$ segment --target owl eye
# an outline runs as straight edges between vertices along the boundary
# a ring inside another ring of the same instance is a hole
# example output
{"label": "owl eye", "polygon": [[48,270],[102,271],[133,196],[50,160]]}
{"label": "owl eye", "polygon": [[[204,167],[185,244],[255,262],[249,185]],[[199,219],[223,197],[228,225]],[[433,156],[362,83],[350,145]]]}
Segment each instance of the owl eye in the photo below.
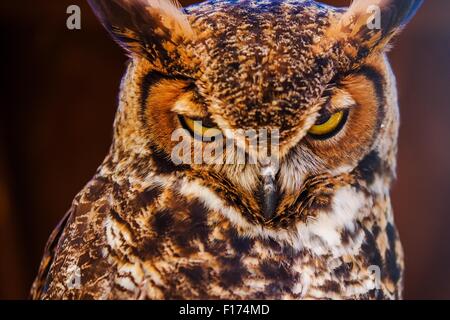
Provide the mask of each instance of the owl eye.
{"label": "owl eye", "polygon": [[343,110],[332,114],[328,113],[323,113],[316,122],[310,129],[308,132],[313,138],[320,139],[326,139],[330,138],[338,133],[343,127],[348,117],[348,110]]}
{"label": "owl eye", "polygon": [[222,133],[212,121],[199,119],[193,119],[186,116],[179,115],[179,118],[181,123],[184,128],[190,132],[193,137],[202,140],[210,141],[219,137]]}

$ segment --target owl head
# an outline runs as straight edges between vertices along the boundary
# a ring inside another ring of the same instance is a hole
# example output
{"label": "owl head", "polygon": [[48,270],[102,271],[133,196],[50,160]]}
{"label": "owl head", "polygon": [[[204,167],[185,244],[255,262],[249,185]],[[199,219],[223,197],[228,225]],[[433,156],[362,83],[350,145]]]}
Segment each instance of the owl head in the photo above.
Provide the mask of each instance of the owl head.
{"label": "owl head", "polygon": [[112,169],[137,181],[152,178],[168,181],[196,181],[198,195],[207,190],[240,214],[235,220],[269,229],[289,228],[337,205],[333,199],[342,187],[369,194],[387,189],[394,172],[398,125],[398,110],[395,83],[385,52],[391,40],[411,18],[423,0],[355,0],[349,8],[337,8],[309,0],[212,0],[182,9],[172,0],[88,0],[96,14],[115,40],[125,49],[131,59],[123,81],[110,160]]}

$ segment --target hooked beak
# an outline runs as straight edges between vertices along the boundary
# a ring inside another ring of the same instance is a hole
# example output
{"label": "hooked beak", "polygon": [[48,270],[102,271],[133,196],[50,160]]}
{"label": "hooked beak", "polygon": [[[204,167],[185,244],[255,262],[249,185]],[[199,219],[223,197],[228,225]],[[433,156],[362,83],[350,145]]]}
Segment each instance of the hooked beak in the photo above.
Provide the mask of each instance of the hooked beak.
{"label": "hooked beak", "polygon": [[274,217],[278,203],[279,198],[279,194],[278,189],[276,183],[276,174],[278,170],[271,166],[263,167],[261,177],[261,183],[259,187],[259,202],[262,214],[265,220],[269,220]]}

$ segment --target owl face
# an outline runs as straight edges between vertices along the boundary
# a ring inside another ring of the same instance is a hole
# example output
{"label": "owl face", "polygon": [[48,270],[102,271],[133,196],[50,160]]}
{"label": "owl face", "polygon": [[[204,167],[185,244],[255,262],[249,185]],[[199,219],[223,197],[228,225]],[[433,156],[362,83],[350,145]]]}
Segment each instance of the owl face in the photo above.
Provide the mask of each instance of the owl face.
{"label": "owl face", "polygon": [[[90,0],[91,5],[111,34],[129,53],[131,61],[122,85],[121,104],[116,120],[113,150],[121,169],[144,179],[150,175],[165,175],[172,178],[201,181],[202,185],[217,194],[240,213],[245,221],[272,229],[289,227],[296,221],[308,221],[319,210],[327,210],[337,189],[344,185],[371,186],[375,174],[390,179],[394,170],[398,122],[395,81],[383,51],[393,36],[409,19],[422,1],[355,1],[349,9],[339,9],[307,0],[209,1],[187,8],[184,13],[170,1]],[[381,17],[380,23],[373,28],[373,18]]]}

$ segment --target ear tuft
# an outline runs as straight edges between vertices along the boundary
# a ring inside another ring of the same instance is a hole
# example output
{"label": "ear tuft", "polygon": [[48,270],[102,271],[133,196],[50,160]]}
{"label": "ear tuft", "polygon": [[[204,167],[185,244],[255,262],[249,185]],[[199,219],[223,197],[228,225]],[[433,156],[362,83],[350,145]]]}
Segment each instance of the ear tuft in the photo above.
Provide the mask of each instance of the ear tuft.
{"label": "ear tuft", "polygon": [[148,3],[148,9],[151,14],[152,10],[155,13],[160,14],[161,17],[165,18],[168,26],[180,36],[188,38],[192,38],[194,34],[186,15],[184,14],[183,9],[180,3],[176,0],[146,0],[139,0]]}
{"label": "ear tuft", "polygon": [[130,55],[138,55],[145,56],[151,59],[156,59],[161,56],[167,55],[167,43],[178,45],[193,38],[194,33],[185,14],[184,14],[180,5],[176,0],[88,0],[88,1],[94,12],[104,26],[118,43],[127,50]]}
{"label": "ear tuft", "polygon": [[[412,18],[423,3],[423,0],[355,0],[344,15],[341,21],[341,30],[348,35],[350,39],[359,42],[366,50],[371,51],[375,49],[382,49],[388,44],[392,37],[406,25]],[[379,26],[375,23],[378,18]]]}

